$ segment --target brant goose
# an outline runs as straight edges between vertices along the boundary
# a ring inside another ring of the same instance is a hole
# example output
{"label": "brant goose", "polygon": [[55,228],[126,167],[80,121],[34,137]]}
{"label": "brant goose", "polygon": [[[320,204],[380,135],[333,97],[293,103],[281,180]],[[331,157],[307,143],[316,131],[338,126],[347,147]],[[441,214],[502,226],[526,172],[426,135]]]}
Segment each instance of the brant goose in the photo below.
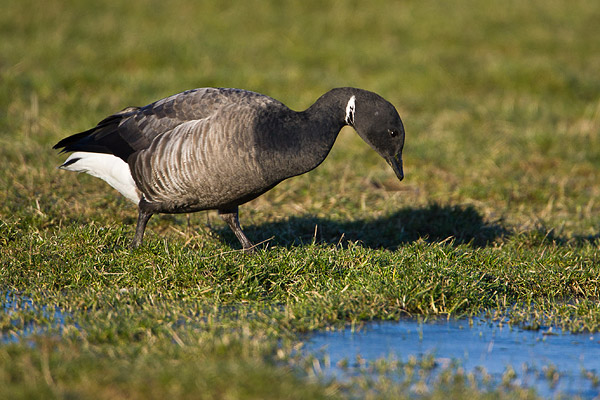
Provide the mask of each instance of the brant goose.
{"label": "brant goose", "polygon": [[258,197],[285,179],[308,172],[316,167],[325,159],[342,127],[350,124],[363,140],[387,161],[399,179],[403,180],[402,157],[405,135],[402,121],[393,105],[373,92],[348,87],[333,89],[323,95],[305,111],[296,112],[271,97],[246,90],[219,88],[204,88],[186,91],[155,102],[144,107],[130,107],[106,118],[89,130],[64,138],[52,148],[72,153],[59,168],[77,172],[84,172],[102,179],[138,206],[138,219],[132,247],[141,245],[146,225],[154,213],[183,213],[215,209],[236,235],[245,251],[253,251],[253,246],[241,229],[238,218],[238,206]]}

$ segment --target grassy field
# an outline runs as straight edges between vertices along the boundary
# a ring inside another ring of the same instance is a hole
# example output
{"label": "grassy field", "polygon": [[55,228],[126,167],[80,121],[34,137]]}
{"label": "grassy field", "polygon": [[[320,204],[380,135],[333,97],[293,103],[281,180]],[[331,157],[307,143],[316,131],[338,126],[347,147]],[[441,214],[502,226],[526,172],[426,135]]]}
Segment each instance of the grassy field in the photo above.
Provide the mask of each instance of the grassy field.
{"label": "grassy field", "polygon": [[[0,303],[0,398],[223,398],[404,398],[412,395],[406,379],[341,381],[315,379],[314,363],[298,354],[302,332],[407,316],[509,318],[511,323],[533,328],[549,324],[574,332],[600,330],[600,24],[600,3],[585,0],[505,1],[459,0],[450,4],[434,1],[199,1],[115,1],[111,2],[0,0]],[[129,105],[142,105],[186,89],[206,86],[240,87],[268,94],[295,109],[304,109],[326,90],[338,86],[354,86],[375,91],[395,104],[406,125],[405,180],[399,183],[390,168],[350,128],[344,128],[327,160],[315,171],[288,181],[241,208],[241,220],[251,241],[264,243],[257,255],[240,254],[238,242],[214,212],[152,218],[143,248],[130,250],[137,210],[102,181],[55,169],[65,159],[50,148],[62,137],[89,128],[108,115]],[[510,387],[486,389],[460,371],[437,377],[423,398],[535,398],[534,393]],[[428,371],[427,360],[403,367]]]}

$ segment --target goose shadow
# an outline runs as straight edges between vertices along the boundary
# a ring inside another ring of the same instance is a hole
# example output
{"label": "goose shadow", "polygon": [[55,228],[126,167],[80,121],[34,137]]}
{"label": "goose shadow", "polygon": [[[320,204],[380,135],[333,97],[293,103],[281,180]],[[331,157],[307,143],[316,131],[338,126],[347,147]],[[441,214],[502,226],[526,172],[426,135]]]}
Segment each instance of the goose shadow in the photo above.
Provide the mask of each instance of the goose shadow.
{"label": "goose shadow", "polygon": [[[436,203],[421,207],[405,207],[389,215],[370,219],[361,219],[350,221],[340,221],[307,215],[290,217],[280,221],[244,226],[244,232],[256,243],[265,242],[269,245],[291,248],[311,243],[332,244],[347,244],[351,242],[358,242],[368,248],[394,250],[403,245],[419,240],[423,240],[429,243],[447,242],[455,246],[466,244],[477,248],[489,246],[497,240],[507,236],[511,232],[499,221],[486,221],[474,207],[469,205],[442,205]],[[222,228],[215,231],[223,240],[236,247],[237,241],[228,228]]]}

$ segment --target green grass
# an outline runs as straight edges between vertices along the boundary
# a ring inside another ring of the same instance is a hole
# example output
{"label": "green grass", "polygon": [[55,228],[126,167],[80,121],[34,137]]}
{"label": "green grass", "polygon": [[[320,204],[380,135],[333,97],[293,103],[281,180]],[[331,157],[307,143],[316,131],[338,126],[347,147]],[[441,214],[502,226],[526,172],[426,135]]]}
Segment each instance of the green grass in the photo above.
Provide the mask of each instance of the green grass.
{"label": "green grass", "polygon": [[[0,303],[9,303],[4,294],[28,296],[0,313],[1,338],[22,337],[0,345],[0,398],[408,398],[410,379],[395,382],[362,377],[348,383],[315,379],[312,363],[297,354],[299,335],[317,329],[418,315],[450,317],[486,315],[533,328],[549,324],[574,332],[600,330],[600,184],[600,27],[600,5],[587,1],[492,2],[461,0],[449,6],[435,1],[385,2],[320,1],[262,2],[112,2],[108,4],[80,1],[0,1],[0,250]],[[348,128],[343,130],[327,160],[315,171],[290,180],[241,208],[241,220],[250,239],[264,244],[256,255],[241,254],[236,239],[213,212],[152,218],[143,248],[130,250],[137,210],[97,178],[55,170],[63,158],[50,148],[63,136],[87,129],[106,116],[129,105],[142,105],[185,89],[207,86],[239,87],[269,94],[296,109],[304,109],[331,86],[354,86],[376,91],[396,105],[406,124],[405,181],[398,182],[390,168]],[[440,377],[422,397],[531,398],[533,393],[503,387],[487,389],[456,371]],[[427,371],[427,359],[400,368]],[[35,325],[35,334],[22,338]]]}

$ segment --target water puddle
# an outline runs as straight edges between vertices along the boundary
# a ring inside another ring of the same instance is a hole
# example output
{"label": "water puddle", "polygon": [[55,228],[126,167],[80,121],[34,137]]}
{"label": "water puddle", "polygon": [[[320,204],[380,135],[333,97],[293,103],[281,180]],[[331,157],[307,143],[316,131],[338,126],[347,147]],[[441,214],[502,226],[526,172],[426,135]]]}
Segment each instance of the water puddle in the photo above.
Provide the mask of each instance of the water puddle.
{"label": "water puddle", "polygon": [[511,382],[522,387],[534,388],[539,395],[546,397],[561,395],[577,395],[583,398],[596,398],[600,396],[599,378],[600,374],[600,333],[590,334],[574,334],[554,332],[549,328],[543,328],[535,331],[522,329],[478,319],[473,319],[471,325],[468,320],[446,320],[423,323],[412,319],[398,322],[373,323],[354,333],[349,329],[341,331],[314,334],[306,344],[304,351],[315,353],[323,352],[329,361],[322,374],[344,380],[357,373],[363,363],[391,357],[405,363],[411,358],[433,357],[438,373],[446,366],[456,362],[467,373],[471,371],[485,371],[497,385],[506,378],[508,370],[513,377]]}
{"label": "water puddle", "polygon": [[[600,333],[590,334],[569,334],[547,328],[528,330],[490,322],[483,319],[461,320],[439,320],[428,322],[407,319],[396,322],[384,322],[368,324],[356,333],[348,329],[340,331],[315,333],[309,337],[302,351],[306,355],[321,355],[327,362],[319,365],[316,372],[345,381],[365,372],[376,378],[377,368],[364,368],[370,363],[374,366],[379,359],[394,360],[407,364],[410,360],[433,360],[432,375],[440,374],[447,368],[459,368],[467,374],[474,371],[481,381],[482,376],[491,377],[493,387],[505,383],[508,375],[511,384],[534,389],[542,397],[553,397],[559,395],[572,396],[576,395],[586,399],[600,398]],[[9,292],[0,297],[0,311],[4,316],[4,325],[0,331],[0,344],[18,341],[33,334],[54,331],[63,329],[69,316],[57,308],[34,303],[30,298]]]}
{"label": "water puddle", "polygon": [[3,324],[7,325],[0,328],[0,344],[5,343],[16,342],[33,334],[46,332],[50,329],[57,329],[60,331],[65,325],[65,319],[66,315],[58,308],[52,308],[45,305],[38,304],[28,297],[9,292],[0,299],[0,311],[3,315]]}

